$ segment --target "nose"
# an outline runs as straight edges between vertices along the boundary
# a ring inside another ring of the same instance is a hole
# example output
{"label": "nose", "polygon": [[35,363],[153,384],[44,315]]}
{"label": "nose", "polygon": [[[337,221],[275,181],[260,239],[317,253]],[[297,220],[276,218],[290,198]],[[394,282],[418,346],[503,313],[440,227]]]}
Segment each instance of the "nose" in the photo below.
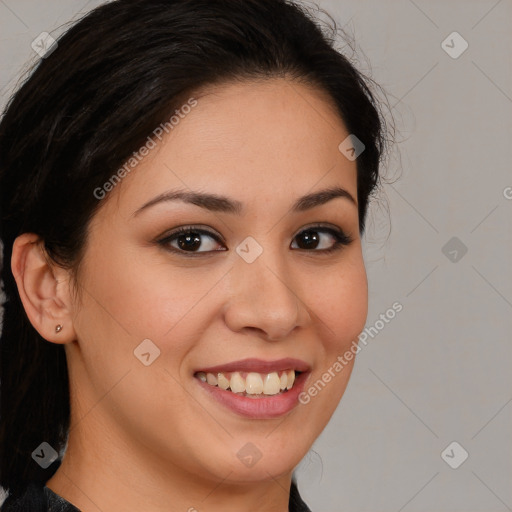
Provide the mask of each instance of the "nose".
{"label": "nose", "polygon": [[258,331],[259,335],[268,340],[274,341],[286,338],[294,329],[306,326],[311,319],[305,304],[301,299],[300,283],[288,272],[283,264],[278,264],[277,258],[270,258],[267,252],[267,257],[261,256],[252,263],[248,263],[241,258],[235,262],[235,266],[230,273],[230,292],[225,311],[225,321],[229,328],[235,332],[241,332],[245,330]]}

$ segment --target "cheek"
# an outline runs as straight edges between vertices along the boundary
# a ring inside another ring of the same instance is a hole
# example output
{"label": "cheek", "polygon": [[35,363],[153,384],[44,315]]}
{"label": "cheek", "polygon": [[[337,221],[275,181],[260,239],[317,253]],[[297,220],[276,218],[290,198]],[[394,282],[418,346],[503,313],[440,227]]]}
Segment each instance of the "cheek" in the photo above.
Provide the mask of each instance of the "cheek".
{"label": "cheek", "polygon": [[341,306],[339,316],[343,335],[342,338],[345,343],[348,342],[357,341],[359,335],[363,329],[367,319],[368,309],[368,289],[366,272],[362,262],[353,272],[347,282],[344,293],[341,299]]}
{"label": "cheek", "polygon": [[315,426],[323,428],[327,423],[345,392],[355,361],[358,338],[363,329],[366,322],[368,310],[368,294],[367,277],[363,261],[361,258],[342,268],[334,278],[332,272],[329,279],[325,279],[321,292],[315,295],[316,304],[314,308],[318,312],[319,324],[325,325],[322,347],[323,351],[316,368],[306,385],[304,393],[300,401],[305,407],[315,411],[317,415]]}
{"label": "cheek", "polygon": [[324,279],[320,289],[316,284],[315,304],[314,309],[323,323],[327,326],[329,335],[325,338],[328,342],[326,348],[328,354],[340,353],[355,340],[356,342],[365,325],[368,311],[368,292],[367,277],[363,261],[359,260],[339,271],[330,272]]}
{"label": "cheek", "polygon": [[109,252],[107,260],[98,256],[94,269],[89,269],[90,282],[87,286],[97,303],[105,306],[99,308],[92,304],[92,316],[97,314],[116,329],[120,338],[129,337],[132,343],[148,338],[161,343],[172,337],[174,348],[178,348],[180,339],[173,335],[190,323],[190,318],[197,318],[197,308],[217,279],[204,269],[197,268],[193,269],[181,268],[162,261],[146,261],[138,256],[135,251]]}

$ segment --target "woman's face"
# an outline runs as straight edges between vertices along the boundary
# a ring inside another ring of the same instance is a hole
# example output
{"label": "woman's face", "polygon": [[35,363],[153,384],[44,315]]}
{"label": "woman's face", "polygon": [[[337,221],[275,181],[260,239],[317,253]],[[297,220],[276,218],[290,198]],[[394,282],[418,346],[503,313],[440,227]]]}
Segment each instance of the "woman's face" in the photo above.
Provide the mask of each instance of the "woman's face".
{"label": "woman's face", "polygon": [[[345,157],[337,147],[350,135],[327,98],[315,89],[279,78],[267,81],[222,85],[196,97],[197,103],[170,132],[107,196],[91,224],[83,261],[78,278],[83,297],[75,305],[73,324],[78,341],[66,346],[70,370],[73,411],[72,431],[95,442],[98,456],[151,461],[150,471],[238,482],[256,481],[289,473],[297,465],[324,428],[344,393],[354,360],[348,361],[340,372],[336,363],[358,338],[367,317],[367,281],[360,243],[355,162]],[[186,194],[213,194],[215,199],[191,202],[171,198],[176,190]],[[310,200],[300,198],[331,188],[343,189],[347,193],[333,197],[325,194]],[[279,392],[292,371],[298,372],[292,388]],[[335,232],[342,232],[353,241],[345,245],[337,242]],[[176,228],[191,226],[190,233],[172,235]],[[315,397],[306,392],[320,379]],[[239,392],[246,387],[252,396]]]}

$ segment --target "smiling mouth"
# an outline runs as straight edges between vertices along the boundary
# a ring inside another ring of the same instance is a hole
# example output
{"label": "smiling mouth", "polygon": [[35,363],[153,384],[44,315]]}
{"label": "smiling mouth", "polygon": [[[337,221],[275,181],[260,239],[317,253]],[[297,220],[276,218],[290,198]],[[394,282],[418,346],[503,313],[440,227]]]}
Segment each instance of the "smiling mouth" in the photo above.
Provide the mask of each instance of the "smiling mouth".
{"label": "smiling mouth", "polygon": [[194,377],[211,386],[216,387],[243,396],[254,398],[269,396],[273,396],[285,393],[293,387],[296,376],[300,375],[302,372],[291,369],[277,372],[265,373],[234,371],[236,372],[218,372],[214,373],[206,372],[197,372]]}

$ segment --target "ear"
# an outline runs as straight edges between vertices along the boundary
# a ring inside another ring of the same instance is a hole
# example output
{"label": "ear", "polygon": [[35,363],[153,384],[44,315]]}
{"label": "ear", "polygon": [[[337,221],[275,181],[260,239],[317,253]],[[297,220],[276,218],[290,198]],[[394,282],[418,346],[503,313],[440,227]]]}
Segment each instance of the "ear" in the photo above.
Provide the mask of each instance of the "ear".
{"label": "ear", "polygon": [[56,265],[52,264],[45,251],[43,241],[36,235],[32,233],[24,233],[14,240],[11,262],[11,267],[25,311],[30,322],[43,338],[51,342],[61,344],[70,343],[76,339],[72,318],[72,303],[70,291],[70,275],[68,271]]}

